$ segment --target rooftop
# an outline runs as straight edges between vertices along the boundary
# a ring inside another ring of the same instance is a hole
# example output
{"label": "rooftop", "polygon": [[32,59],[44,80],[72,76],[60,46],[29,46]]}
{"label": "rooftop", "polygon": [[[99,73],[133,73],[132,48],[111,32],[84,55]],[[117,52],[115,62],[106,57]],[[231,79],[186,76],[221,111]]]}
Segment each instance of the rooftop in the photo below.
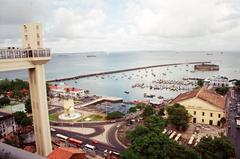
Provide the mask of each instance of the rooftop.
{"label": "rooftop", "polygon": [[74,159],[72,158],[77,159],[85,159],[85,152],[77,148],[67,147],[60,147],[58,148],[53,151],[48,155],[48,159]]}
{"label": "rooftop", "polygon": [[226,101],[226,97],[224,96],[222,96],[210,90],[203,88],[202,89],[190,91],[191,92],[182,93],[177,96],[171,103],[178,103],[178,102],[186,100],[192,98],[196,97],[207,102],[216,106],[222,109],[225,109]]}

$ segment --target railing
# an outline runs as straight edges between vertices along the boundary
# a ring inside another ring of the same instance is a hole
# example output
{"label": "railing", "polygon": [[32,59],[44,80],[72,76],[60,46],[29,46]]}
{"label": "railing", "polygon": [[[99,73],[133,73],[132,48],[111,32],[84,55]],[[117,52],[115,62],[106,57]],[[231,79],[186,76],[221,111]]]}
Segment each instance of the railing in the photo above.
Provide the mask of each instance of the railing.
{"label": "railing", "polygon": [[50,49],[46,48],[47,49],[0,49],[0,60],[3,59],[11,59],[24,58],[28,58],[45,57],[50,57]]}
{"label": "railing", "polygon": [[36,154],[31,153],[21,149],[16,148],[12,146],[2,143],[0,143],[0,158],[3,159],[47,159],[44,157],[40,156]]}

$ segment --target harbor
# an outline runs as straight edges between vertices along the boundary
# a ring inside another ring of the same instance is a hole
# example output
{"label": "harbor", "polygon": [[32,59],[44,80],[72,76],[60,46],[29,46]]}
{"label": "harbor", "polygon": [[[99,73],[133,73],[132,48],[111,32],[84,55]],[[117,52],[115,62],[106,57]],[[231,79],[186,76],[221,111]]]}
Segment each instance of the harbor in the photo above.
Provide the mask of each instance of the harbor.
{"label": "harbor", "polygon": [[[62,78],[52,79],[54,80],[49,80],[46,82],[56,82],[72,80],[77,79],[90,77],[94,76],[98,76],[112,74],[120,73],[124,72],[128,72],[133,71],[146,69],[153,68],[162,67],[171,66],[175,66],[175,67],[179,65],[190,65],[201,64],[205,63],[203,64],[212,63],[209,61],[203,61],[201,62],[188,62],[176,63],[162,64],[158,65],[154,65],[139,67],[132,68],[126,69],[117,70],[113,71],[108,71],[104,72],[94,73],[82,75],[75,76]],[[103,76],[102,78],[104,78]]]}

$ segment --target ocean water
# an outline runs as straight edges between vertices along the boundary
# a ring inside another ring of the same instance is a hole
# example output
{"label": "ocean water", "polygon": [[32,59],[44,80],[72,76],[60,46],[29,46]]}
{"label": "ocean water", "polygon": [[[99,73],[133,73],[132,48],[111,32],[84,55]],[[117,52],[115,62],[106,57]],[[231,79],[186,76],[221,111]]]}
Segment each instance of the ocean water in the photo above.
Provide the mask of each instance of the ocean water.
{"label": "ocean water", "polygon": [[[152,100],[156,100],[156,97],[162,95],[165,98],[173,98],[180,93],[185,91],[155,90],[151,90],[148,88],[132,88],[132,85],[139,83],[143,83],[148,86],[150,85],[153,80],[161,79],[168,80],[180,80],[184,77],[189,77],[208,78],[214,76],[225,76],[231,79],[235,78],[240,79],[240,68],[239,66],[240,52],[172,52],[130,52],[108,53],[97,53],[53,54],[50,62],[46,66],[46,78],[47,80],[78,75],[123,69],[137,67],[152,65],[173,63],[182,62],[209,61],[220,66],[220,70],[212,72],[189,72],[193,69],[193,65],[183,65],[175,67],[173,66],[164,67],[145,70],[128,72],[102,76],[85,78],[76,80],[66,81],[66,83],[75,87],[89,90],[92,94],[121,97],[127,101],[147,99],[142,95],[145,93],[157,95]],[[0,79],[8,78],[13,79],[15,78],[28,79],[28,74],[26,70],[20,70],[22,71],[0,72]],[[96,57],[86,57],[89,55],[96,55]],[[126,90],[130,94],[124,93]],[[154,73],[155,77],[151,74]],[[163,75],[164,72],[167,75]]]}

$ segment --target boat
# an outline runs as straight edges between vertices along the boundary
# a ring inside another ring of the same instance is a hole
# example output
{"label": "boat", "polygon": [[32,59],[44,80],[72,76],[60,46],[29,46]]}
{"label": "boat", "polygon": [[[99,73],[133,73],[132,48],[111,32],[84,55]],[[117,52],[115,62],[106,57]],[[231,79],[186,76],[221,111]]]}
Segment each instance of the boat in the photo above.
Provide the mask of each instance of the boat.
{"label": "boat", "polygon": [[152,98],[156,96],[152,94],[151,94],[144,93],[144,97],[147,98]]}
{"label": "boat", "polygon": [[86,57],[90,58],[91,57],[96,57],[96,55],[87,55]]}
{"label": "boat", "polygon": [[161,74],[165,76],[166,74],[167,73],[163,73]]}
{"label": "boat", "polygon": [[159,99],[163,99],[165,97],[161,96],[156,97]]}
{"label": "boat", "polygon": [[129,94],[129,92],[128,91],[124,91],[124,93]]}

